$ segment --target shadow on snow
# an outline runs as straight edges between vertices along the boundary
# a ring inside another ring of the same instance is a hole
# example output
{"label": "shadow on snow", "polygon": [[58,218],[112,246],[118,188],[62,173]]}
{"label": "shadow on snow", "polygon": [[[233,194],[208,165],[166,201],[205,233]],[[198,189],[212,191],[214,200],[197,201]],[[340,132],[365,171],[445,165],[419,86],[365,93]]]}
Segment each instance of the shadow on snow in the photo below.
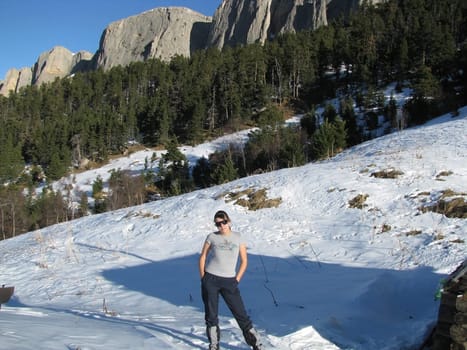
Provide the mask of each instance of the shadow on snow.
{"label": "shadow on snow", "polygon": [[[366,344],[368,349],[376,345],[371,342],[388,335],[388,327],[394,331],[394,337],[413,325],[413,329],[427,329],[430,325],[423,324],[428,319],[436,319],[437,305],[432,298],[441,277],[426,266],[410,270],[393,270],[346,266],[313,262],[307,257],[294,256],[286,258],[249,254],[249,266],[240,286],[245,305],[254,323],[269,334],[281,337],[311,325],[323,337],[339,345],[350,346]],[[104,271],[103,275],[107,280],[124,287],[167,302],[177,306],[189,306],[197,308],[203,313],[203,306],[200,295],[200,285],[198,269],[198,254],[160,261],[149,261],[141,265]],[[222,300],[219,309],[220,317],[232,317]]]}

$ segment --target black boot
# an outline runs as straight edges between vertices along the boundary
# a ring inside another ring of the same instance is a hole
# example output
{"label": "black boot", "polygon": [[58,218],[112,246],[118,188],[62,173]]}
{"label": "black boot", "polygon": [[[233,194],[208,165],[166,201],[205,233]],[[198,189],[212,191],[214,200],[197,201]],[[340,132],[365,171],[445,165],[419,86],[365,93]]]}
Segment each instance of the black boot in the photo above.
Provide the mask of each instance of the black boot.
{"label": "black boot", "polygon": [[209,350],[218,350],[220,349],[219,345],[220,337],[220,330],[218,326],[210,326],[212,327],[207,327],[207,331],[206,329],[208,339],[209,341]]}
{"label": "black boot", "polygon": [[253,350],[263,350],[264,348],[260,340],[259,335],[255,329],[251,328],[246,331],[243,332],[244,337],[247,344],[251,346]]}

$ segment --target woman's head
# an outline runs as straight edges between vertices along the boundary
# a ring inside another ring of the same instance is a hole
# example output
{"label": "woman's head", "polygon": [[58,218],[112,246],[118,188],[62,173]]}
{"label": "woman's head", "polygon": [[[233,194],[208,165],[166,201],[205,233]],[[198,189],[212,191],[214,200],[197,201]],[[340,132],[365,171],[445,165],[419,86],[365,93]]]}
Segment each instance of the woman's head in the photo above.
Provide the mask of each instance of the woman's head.
{"label": "woman's head", "polygon": [[231,221],[230,218],[226,212],[222,210],[220,210],[216,212],[214,216],[214,222],[216,226],[216,227],[220,228],[221,226],[225,226],[229,224],[230,224]]}

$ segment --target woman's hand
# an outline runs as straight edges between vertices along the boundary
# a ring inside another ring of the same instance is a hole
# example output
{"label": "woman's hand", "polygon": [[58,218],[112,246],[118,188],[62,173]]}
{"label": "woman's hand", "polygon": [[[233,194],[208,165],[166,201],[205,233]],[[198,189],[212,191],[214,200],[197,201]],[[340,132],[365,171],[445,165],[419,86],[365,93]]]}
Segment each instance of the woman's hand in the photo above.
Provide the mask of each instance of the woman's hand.
{"label": "woman's hand", "polygon": [[203,279],[205,272],[205,268],[206,258],[210,248],[210,244],[206,242],[205,242],[202,249],[199,260],[199,271],[201,279]]}
{"label": "woman's hand", "polygon": [[240,281],[242,278],[246,270],[248,263],[247,253],[247,249],[245,244],[241,244],[239,249],[240,263],[236,277],[237,282],[240,283]]}

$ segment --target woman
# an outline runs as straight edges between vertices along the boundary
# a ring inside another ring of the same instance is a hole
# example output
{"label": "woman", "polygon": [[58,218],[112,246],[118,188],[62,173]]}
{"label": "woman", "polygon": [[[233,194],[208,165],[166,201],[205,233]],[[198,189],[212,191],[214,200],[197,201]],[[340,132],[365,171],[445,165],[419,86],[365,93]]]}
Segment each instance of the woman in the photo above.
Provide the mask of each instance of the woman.
{"label": "woman", "polygon": [[[218,230],[209,234],[206,239],[199,258],[199,266],[202,288],[202,297],[205,309],[205,318],[207,329],[207,335],[210,343],[209,350],[219,350],[220,331],[218,323],[218,312],[219,294],[221,295],[232,313],[242,331],[247,344],[255,350],[263,349],[258,336],[245,309],[238,286],[247,268],[247,252],[246,245],[240,234],[231,230],[231,221],[226,211],[217,211],[214,216],[214,223]],[[240,266],[236,271],[238,257],[240,257]]]}

